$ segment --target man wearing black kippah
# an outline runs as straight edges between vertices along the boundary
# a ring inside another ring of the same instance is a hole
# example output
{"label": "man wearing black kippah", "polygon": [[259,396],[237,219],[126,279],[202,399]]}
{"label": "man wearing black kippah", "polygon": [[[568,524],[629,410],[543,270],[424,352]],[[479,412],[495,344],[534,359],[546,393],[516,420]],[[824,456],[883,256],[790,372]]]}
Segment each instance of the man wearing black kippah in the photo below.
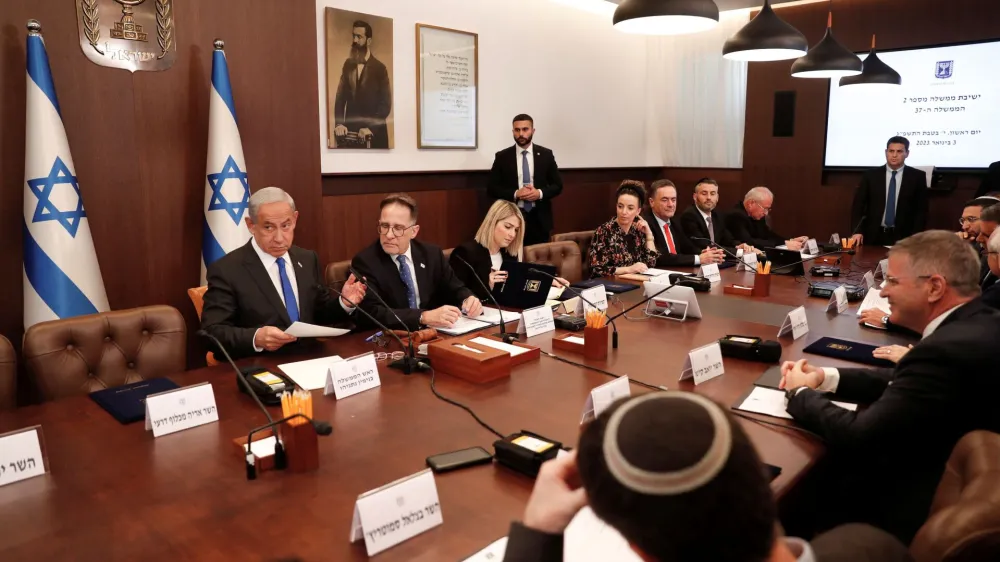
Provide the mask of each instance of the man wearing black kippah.
{"label": "man wearing black kippah", "polygon": [[892,562],[912,560],[903,545],[881,530],[862,525],[843,526],[817,538],[811,545],[803,540],[781,536],[776,508],[765,471],[747,435],[726,410],[699,394],[680,392],[658,392],[616,402],[583,431],[577,451],[543,464],[521,523],[512,523],[504,560],[508,562],[555,562],[563,560],[563,531],[585,505],[627,540],[632,551],[645,562]]}

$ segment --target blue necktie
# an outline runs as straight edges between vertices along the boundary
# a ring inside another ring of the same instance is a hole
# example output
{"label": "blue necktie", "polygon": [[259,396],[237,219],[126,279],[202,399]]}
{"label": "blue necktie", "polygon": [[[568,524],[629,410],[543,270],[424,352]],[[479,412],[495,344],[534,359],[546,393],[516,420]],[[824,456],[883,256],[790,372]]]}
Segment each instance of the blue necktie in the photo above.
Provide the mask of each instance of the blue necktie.
{"label": "blue necktie", "polygon": [[277,258],[276,262],[278,266],[279,276],[286,308],[290,321],[294,323],[299,320],[299,314],[298,307],[295,295],[285,269],[285,262],[284,258]]}
{"label": "blue necktie", "polygon": [[888,189],[888,193],[884,221],[887,228],[894,227],[896,202],[897,181],[896,181],[897,171],[892,171]]}
{"label": "blue necktie", "polygon": [[400,276],[405,286],[407,295],[408,307],[412,309],[418,308],[417,303],[416,291],[409,267],[408,268],[406,257],[405,255],[400,255],[396,258],[399,265]]}
{"label": "blue necktie", "polygon": [[[531,178],[528,157],[528,150],[522,150],[522,186],[531,184]],[[529,201],[522,201],[522,208],[524,212],[528,212],[532,210],[535,202]]]}

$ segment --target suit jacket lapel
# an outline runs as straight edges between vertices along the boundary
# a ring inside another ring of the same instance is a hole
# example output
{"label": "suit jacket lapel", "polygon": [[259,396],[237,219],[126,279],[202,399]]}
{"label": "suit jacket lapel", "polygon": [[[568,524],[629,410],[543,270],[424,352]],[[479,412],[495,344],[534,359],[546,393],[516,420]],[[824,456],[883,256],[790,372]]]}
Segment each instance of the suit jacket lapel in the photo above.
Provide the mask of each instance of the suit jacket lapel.
{"label": "suit jacket lapel", "polygon": [[291,262],[290,266],[294,268],[298,293],[298,298],[299,318],[304,321],[311,322],[314,305],[312,297],[314,292],[313,281],[315,278],[315,274],[310,266],[312,262],[304,257],[297,247],[292,246],[289,250],[288,256]]}
{"label": "suit jacket lapel", "polygon": [[645,212],[642,214],[644,219],[652,230],[654,238],[655,246],[659,248],[666,248],[667,245],[664,233],[652,212]]}
{"label": "suit jacket lapel", "polygon": [[428,256],[424,248],[411,241],[411,255],[413,259],[413,264],[416,275],[417,288],[420,298],[422,308],[430,308],[429,305],[434,292],[434,288],[431,284],[431,277],[427,267]]}
{"label": "suit jacket lapel", "polygon": [[278,292],[259,257],[248,241],[245,247],[244,265],[250,276],[258,286],[265,298],[279,314],[281,318],[286,324],[290,324],[290,318]]}
{"label": "suit jacket lapel", "polygon": [[382,296],[392,308],[407,308],[408,304],[406,293],[406,288],[401,278],[399,269],[392,257],[379,247],[378,250],[380,265],[383,271],[383,278],[389,280],[390,285],[384,288],[385,290]]}

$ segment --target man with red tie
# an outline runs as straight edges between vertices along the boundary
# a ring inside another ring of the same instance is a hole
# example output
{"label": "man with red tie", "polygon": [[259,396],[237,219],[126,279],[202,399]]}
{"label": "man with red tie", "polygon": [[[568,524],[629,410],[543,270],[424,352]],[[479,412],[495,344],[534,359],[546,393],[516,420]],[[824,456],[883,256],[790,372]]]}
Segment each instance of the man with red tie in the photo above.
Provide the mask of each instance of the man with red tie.
{"label": "man with red tie", "polygon": [[642,213],[643,218],[652,228],[655,244],[660,255],[656,263],[657,267],[695,266],[722,263],[726,257],[720,248],[707,248],[698,253],[683,229],[679,221],[674,220],[677,208],[677,191],[674,183],[665,178],[652,183],[648,209]]}

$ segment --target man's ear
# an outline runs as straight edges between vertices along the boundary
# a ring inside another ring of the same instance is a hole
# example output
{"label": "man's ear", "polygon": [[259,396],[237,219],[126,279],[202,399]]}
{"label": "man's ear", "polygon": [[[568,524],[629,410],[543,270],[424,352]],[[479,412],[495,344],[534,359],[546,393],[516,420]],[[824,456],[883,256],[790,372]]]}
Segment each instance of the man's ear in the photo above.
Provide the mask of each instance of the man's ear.
{"label": "man's ear", "polygon": [[419,232],[420,228],[420,226],[419,225],[415,225],[411,228],[413,228],[413,238],[416,238]]}
{"label": "man's ear", "polygon": [[251,232],[252,234],[253,228],[253,223],[248,214],[245,218],[245,223],[247,227]]}

